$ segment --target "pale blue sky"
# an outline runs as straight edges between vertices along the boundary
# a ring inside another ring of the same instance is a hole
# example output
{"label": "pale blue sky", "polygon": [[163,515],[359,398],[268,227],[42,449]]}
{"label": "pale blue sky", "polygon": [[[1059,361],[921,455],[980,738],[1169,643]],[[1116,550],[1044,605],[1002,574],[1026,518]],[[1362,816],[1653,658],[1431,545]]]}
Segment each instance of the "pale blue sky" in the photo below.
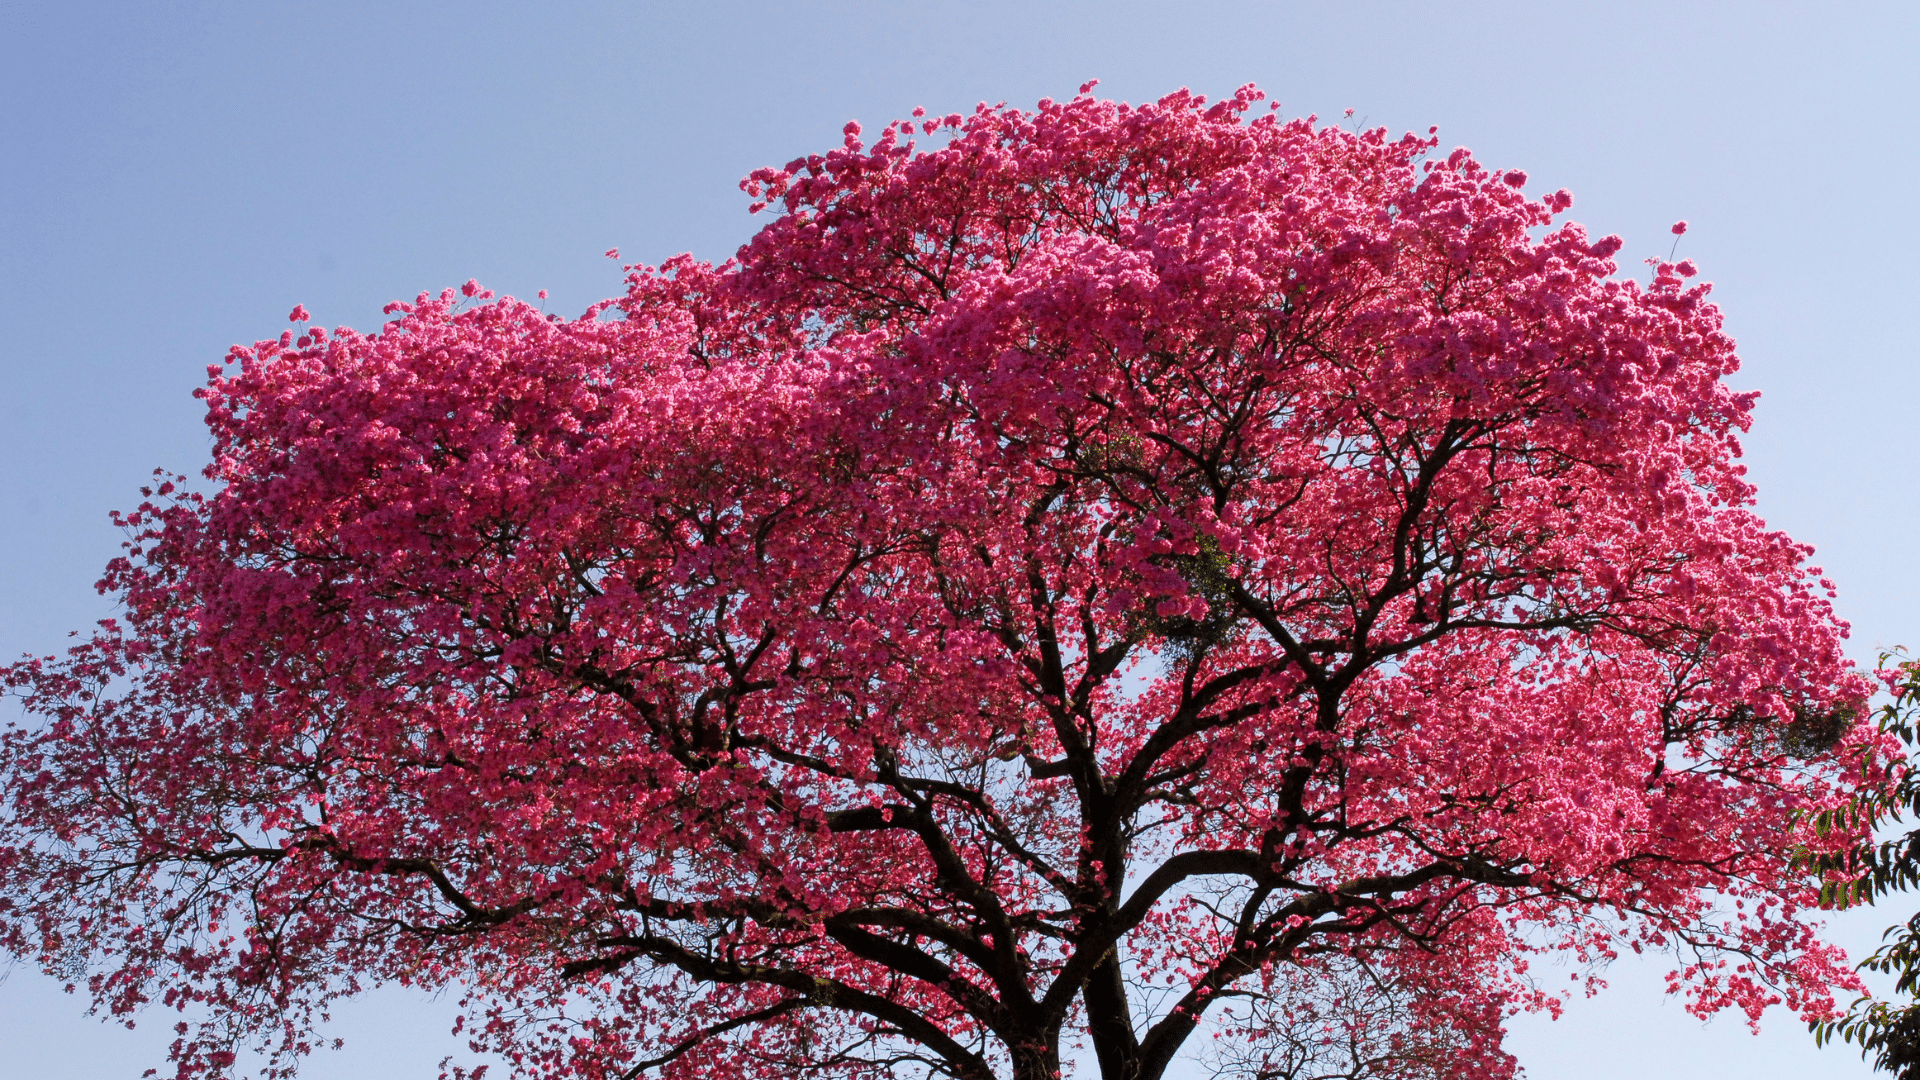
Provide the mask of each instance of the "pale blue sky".
{"label": "pale blue sky", "polygon": [[[207,448],[191,391],[229,343],[278,333],[295,301],[325,324],[377,324],[382,302],[473,278],[524,297],[545,287],[568,313],[620,289],[607,247],[648,262],[682,251],[723,259],[752,231],[736,181],[750,169],[838,143],[842,123],[1068,96],[1089,77],[1108,95],[1140,101],[1185,85],[1215,97],[1254,80],[1294,114],[1342,112],[1400,131],[1439,125],[1443,146],[1469,145],[1486,164],[1528,170],[1533,190],[1572,189],[1575,219],[1626,238],[1625,262],[1667,252],[1673,220],[1692,222],[1680,248],[1713,283],[1746,363],[1737,383],[1766,392],[1747,448],[1766,517],[1819,549],[1865,661],[1883,644],[1920,642],[1920,575],[1914,568],[1917,353],[1920,70],[1920,6],[1912,3],[1162,3],[246,4],[80,3],[0,3],[0,591],[0,657],[57,647],[67,632],[109,612],[89,587],[121,538],[106,522],[155,466],[197,471]],[[1511,1044],[1535,1080],[1866,1077],[1849,1050],[1817,1052],[1791,1016],[1770,1015],[1756,1038],[1734,1017],[1703,1026],[1662,995],[1658,960],[1618,965],[1612,990],[1558,1021],[1518,1020]],[[131,1033],[79,1019],[80,1003],[28,970],[0,982],[0,1080],[130,1080],[164,1054],[161,1017]],[[341,1011],[347,1051],[313,1058],[303,1074],[317,1080],[429,1080],[450,1039],[450,1008],[385,993]],[[1857,948],[1909,908],[1849,917],[1839,935]]]}

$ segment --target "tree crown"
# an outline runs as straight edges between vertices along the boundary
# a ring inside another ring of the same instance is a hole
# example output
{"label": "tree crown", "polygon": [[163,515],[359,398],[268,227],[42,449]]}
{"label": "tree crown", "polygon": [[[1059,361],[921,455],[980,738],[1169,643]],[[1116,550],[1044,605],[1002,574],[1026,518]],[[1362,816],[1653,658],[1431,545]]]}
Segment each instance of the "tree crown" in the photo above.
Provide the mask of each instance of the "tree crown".
{"label": "tree crown", "polygon": [[[314,1010],[375,980],[466,987],[475,1038],[530,1075],[763,1077],[921,1070],[968,1080],[1052,1078],[1077,1031],[1108,1080],[1154,1080],[1201,1025],[1223,1035],[1222,1069],[1276,1077],[1346,1052],[1378,1076],[1507,1077],[1501,1018],[1555,1001],[1529,978],[1526,957],[1552,949],[1596,965],[1623,948],[1678,947],[1693,1009],[1791,1007],[1819,1019],[1852,976],[1802,917],[1819,899],[1789,851],[1858,839],[1803,824],[1865,781],[1840,764],[1876,747],[1811,550],[1762,524],[1736,458],[1754,397],[1727,388],[1735,350],[1690,263],[1658,263],[1648,286],[1615,276],[1618,242],[1554,220],[1571,204],[1424,139],[1255,115],[1258,92],[1125,106],[1083,93],[1070,101],[903,122],[742,182],[771,221],[731,262],[631,267],[626,295],[568,321],[478,288],[418,297],[377,333],[302,328],[233,352],[204,389],[215,457],[200,491],[171,478],[123,520],[135,539],[104,580],[127,614],[69,655],[4,669],[40,723],[6,734],[0,866],[8,944],[88,983],[108,1009],[197,1004],[212,1017],[175,1047],[182,1077],[227,1066],[241,1037],[303,1052]],[[1372,1029],[1299,1004],[1342,980],[1397,1002]]]}

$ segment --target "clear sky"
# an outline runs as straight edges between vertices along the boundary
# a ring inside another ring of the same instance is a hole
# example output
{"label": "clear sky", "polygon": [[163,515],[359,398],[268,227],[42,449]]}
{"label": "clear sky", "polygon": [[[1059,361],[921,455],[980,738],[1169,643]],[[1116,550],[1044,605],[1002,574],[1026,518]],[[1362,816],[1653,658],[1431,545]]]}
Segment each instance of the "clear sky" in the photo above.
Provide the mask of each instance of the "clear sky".
{"label": "clear sky", "polygon": [[[1626,239],[1623,264],[1668,252],[1674,220],[1692,223],[1679,248],[1713,283],[1745,362],[1737,384],[1765,392],[1746,447],[1766,518],[1819,549],[1864,662],[1886,644],[1920,644],[1916,493],[1920,198],[1920,3],[1435,3],[685,3],[60,3],[0,3],[0,657],[51,649],[110,610],[90,587],[121,538],[106,522],[155,466],[197,472],[208,446],[191,393],[230,343],[277,334],[297,301],[325,325],[377,325],[382,302],[469,279],[572,312],[621,288],[606,248],[649,262],[683,251],[724,259],[754,228],[736,182],[751,169],[838,144],[842,123],[1067,96],[1090,77],[1107,96],[1142,101],[1184,86],[1215,97],[1255,81],[1293,115],[1354,116],[1397,132],[1438,124],[1443,146],[1468,145],[1486,165],[1526,169],[1532,191],[1573,190],[1573,218]],[[1518,1019],[1510,1044],[1535,1080],[1867,1077],[1850,1050],[1817,1051],[1792,1016],[1769,1015],[1756,1038],[1736,1016],[1702,1026],[1662,994],[1663,958],[1617,964],[1611,989],[1557,1021]],[[32,971],[16,970],[0,987],[0,1080],[130,1080],[164,1056],[166,1020],[156,1015],[133,1033],[80,1018],[82,1003]],[[310,1059],[305,1077],[429,1080],[449,1052],[452,1006],[382,992],[340,1011],[347,1050]],[[1834,932],[1856,950],[1920,902],[1847,917]]]}

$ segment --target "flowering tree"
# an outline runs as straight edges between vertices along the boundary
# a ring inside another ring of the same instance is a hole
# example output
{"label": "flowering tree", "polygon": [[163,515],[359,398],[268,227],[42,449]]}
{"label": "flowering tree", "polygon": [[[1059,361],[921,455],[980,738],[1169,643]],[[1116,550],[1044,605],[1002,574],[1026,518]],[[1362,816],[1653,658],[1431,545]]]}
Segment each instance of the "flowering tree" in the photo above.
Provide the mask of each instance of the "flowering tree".
{"label": "flowering tree", "polygon": [[[6,735],[0,869],[7,945],[78,981],[115,1014],[155,1002],[196,1013],[174,1049],[181,1077],[224,1069],[247,1038],[295,1061],[327,1001],[379,981],[464,988],[470,1037],[530,1076],[1053,1076],[1092,1063],[1107,1080],[1154,1080],[1203,1028],[1225,1071],[1270,1076],[1344,1054],[1385,1076],[1508,1077],[1500,1024],[1514,1008],[1555,1006],[1526,963],[1545,951],[1597,966],[1623,948],[1674,947],[1694,1010],[1792,1008],[1816,1020],[1853,976],[1802,918],[1819,898],[1789,852],[1858,838],[1801,824],[1853,795],[1852,751],[1876,744],[1809,549],[1761,525],[1735,459],[1752,400],[1721,382],[1737,361],[1690,263],[1659,263],[1649,286],[1613,277],[1619,243],[1552,220],[1571,203],[1421,139],[1251,117],[1258,93],[1123,106],[1082,94],[1070,102],[903,122],[744,182],[773,220],[730,263],[633,267],[626,295],[568,321],[469,287],[401,305],[378,334],[311,329],[234,350],[204,389],[215,457],[200,488],[169,478],[123,521],[133,540],[104,580],[126,613],[69,654],[4,669],[35,721]],[[1346,1006],[1386,996],[1393,1008],[1356,1027]]]}

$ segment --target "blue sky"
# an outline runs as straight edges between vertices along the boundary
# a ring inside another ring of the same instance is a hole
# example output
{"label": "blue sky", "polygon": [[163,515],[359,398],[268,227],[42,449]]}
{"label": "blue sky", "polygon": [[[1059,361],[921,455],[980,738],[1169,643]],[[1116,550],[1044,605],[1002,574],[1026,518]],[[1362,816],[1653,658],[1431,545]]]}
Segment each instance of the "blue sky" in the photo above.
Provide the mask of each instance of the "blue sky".
{"label": "blue sky", "polygon": [[[0,3],[0,518],[0,656],[47,650],[110,610],[90,587],[121,538],[106,522],[156,466],[197,471],[207,446],[191,391],[232,342],[276,334],[296,301],[324,324],[376,325],[382,302],[469,279],[572,312],[620,289],[608,247],[648,262],[682,251],[723,259],[754,227],[736,183],[750,169],[837,144],[842,123],[1067,96],[1088,77],[1108,96],[1141,101],[1185,85],[1215,97],[1256,81],[1292,115],[1354,116],[1399,131],[1439,125],[1443,148],[1466,144],[1488,165],[1526,169],[1532,190],[1572,189],[1574,219],[1625,238],[1624,264],[1667,252],[1675,219],[1692,223],[1679,248],[1713,283],[1745,362],[1736,384],[1765,392],[1746,447],[1765,517],[1820,550],[1864,662],[1885,644],[1920,644],[1920,577],[1914,561],[1920,272],[1914,122],[1920,118],[1920,7],[1909,3],[1182,3],[229,4],[87,3]],[[1611,990],[1556,1022],[1523,1017],[1510,1043],[1535,1079],[1868,1076],[1849,1051],[1817,1051],[1791,1016],[1770,1015],[1757,1038],[1735,1017],[1702,1026],[1663,995],[1658,959],[1617,965]],[[120,1080],[158,1063],[166,1040],[159,1016],[132,1033],[79,1018],[81,1002],[22,969],[0,984],[0,1080]],[[308,1078],[427,1079],[449,1051],[451,1007],[384,992],[340,1011],[347,1050],[310,1060]],[[1850,915],[1834,932],[1855,949],[1912,908]]]}

